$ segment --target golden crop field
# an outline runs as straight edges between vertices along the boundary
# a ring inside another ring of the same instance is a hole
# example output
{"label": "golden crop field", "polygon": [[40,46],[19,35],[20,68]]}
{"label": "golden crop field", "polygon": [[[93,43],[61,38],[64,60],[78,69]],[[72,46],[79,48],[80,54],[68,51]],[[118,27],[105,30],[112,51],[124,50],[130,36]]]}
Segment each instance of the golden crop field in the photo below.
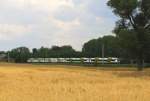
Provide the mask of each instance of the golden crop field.
{"label": "golden crop field", "polygon": [[16,64],[7,64],[1,63],[0,66],[0,101],[150,101],[150,70],[146,70],[142,72],[138,72],[134,69],[116,68],[109,68],[105,69],[103,68],[99,69],[93,68],[83,68],[75,66],[71,66],[49,65],[38,65]]}

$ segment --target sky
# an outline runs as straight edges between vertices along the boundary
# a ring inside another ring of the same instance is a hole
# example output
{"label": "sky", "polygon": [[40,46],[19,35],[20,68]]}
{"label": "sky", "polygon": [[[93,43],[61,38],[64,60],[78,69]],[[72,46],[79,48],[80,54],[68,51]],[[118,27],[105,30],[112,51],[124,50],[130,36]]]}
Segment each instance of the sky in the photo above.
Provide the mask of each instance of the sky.
{"label": "sky", "polygon": [[29,47],[30,49],[35,48],[40,48],[41,46],[50,47],[53,45],[59,45],[57,46],[68,45],[72,45],[74,49],[81,51],[79,50],[81,50],[84,43],[92,39],[104,36],[105,35],[111,35],[112,31],[115,26],[115,22],[117,18],[112,12],[112,11],[106,4],[108,0],[0,0],[0,50],[10,50],[10,49],[18,47],[23,46]]}

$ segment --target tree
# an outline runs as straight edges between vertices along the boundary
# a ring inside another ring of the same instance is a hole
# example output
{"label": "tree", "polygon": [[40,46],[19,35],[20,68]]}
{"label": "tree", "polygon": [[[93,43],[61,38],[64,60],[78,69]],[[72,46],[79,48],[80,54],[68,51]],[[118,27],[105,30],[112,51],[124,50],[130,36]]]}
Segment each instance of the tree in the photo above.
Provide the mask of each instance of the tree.
{"label": "tree", "polygon": [[120,47],[119,47],[117,38],[114,36],[108,35],[110,36],[105,36],[101,38],[100,36],[100,38],[91,40],[84,44],[82,51],[85,57],[102,57],[102,48],[104,44],[105,57],[119,57],[120,55]]}
{"label": "tree", "polygon": [[120,46],[118,45],[118,41],[116,37],[115,36],[107,35],[109,36],[105,36],[102,38],[102,42],[104,46],[105,50],[105,56],[108,57],[120,57],[121,55],[120,50]]}
{"label": "tree", "polygon": [[60,46],[60,51],[61,55],[60,56],[64,58],[69,57],[67,58],[75,57],[76,53],[76,51],[71,47],[73,46],[62,46],[61,48]]}
{"label": "tree", "polygon": [[[108,6],[110,6],[113,10],[114,14],[115,14],[120,17],[120,20],[116,23],[116,27],[114,31],[115,32],[117,37],[122,41],[119,41],[125,43],[121,40],[127,40],[124,42],[128,42],[125,44],[130,46],[124,46],[127,48],[123,48],[127,50],[128,50],[129,54],[137,60],[138,66],[138,70],[143,70],[143,60],[145,60],[147,55],[148,55],[150,48],[149,43],[150,45],[150,0],[109,0],[108,2]],[[131,40],[132,39],[134,40]]]}
{"label": "tree", "polygon": [[10,57],[14,59],[15,61],[16,62],[23,63],[27,62],[28,58],[30,58],[30,52],[28,48],[24,47],[20,47],[18,48],[13,49],[8,53],[10,53]]}
{"label": "tree", "polygon": [[49,56],[50,49],[49,48],[41,47],[42,48],[38,49],[38,57],[43,58],[48,58]]}
{"label": "tree", "polygon": [[38,49],[34,48],[32,50],[32,56],[33,58],[37,58],[39,56],[38,51]]}
{"label": "tree", "polygon": [[68,45],[60,47],[56,46],[52,46],[51,50],[50,51],[51,57],[56,57],[56,58],[60,57],[65,58],[73,57],[77,57],[79,53],[75,51],[72,47],[73,46],[69,46]]}
{"label": "tree", "polygon": [[[82,51],[85,57],[96,57],[100,56],[100,49],[97,48],[102,46],[100,44],[98,47],[98,43],[97,39],[93,39],[84,44],[83,49],[82,47]],[[101,40],[100,38],[99,40]]]}

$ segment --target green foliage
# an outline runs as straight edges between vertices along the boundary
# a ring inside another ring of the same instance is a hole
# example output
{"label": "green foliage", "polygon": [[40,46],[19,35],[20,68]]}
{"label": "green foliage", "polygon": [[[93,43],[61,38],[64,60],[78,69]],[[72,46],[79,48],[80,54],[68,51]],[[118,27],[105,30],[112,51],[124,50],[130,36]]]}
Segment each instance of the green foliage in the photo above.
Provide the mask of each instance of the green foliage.
{"label": "green foliage", "polygon": [[96,57],[94,63],[96,67],[98,64],[98,58]]}
{"label": "green foliage", "polygon": [[42,47],[39,49],[34,48],[32,51],[32,56],[36,58],[38,57],[43,58],[61,58],[59,57],[64,58],[79,57],[81,56],[81,53],[80,52],[76,52],[71,46],[64,46],[60,47],[56,46],[52,46],[52,48],[48,48]]}
{"label": "green foliage", "polygon": [[96,39],[91,40],[84,44],[82,51],[85,57],[102,57],[102,45],[104,45],[105,57],[119,57],[120,55],[120,49],[119,47],[117,38],[114,36],[104,36],[104,37]]}
{"label": "green foliage", "polygon": [[128,18],[128,14],[129,15],[133,12],[135,12],[133,11],[137,8],[138,4],[138,0],[110,0],[108,3],[108,7],[109,5],[112,9],[113,7],[113,12],[121,17],[126,18]]}
{"label": "green foliage", "polygon": [[31,53],[28,48],[24,47],[21,47],[13,49],[9,52],[10,54],[10,58],[14,59],[16,63],[17,62],[22,63],[27,62],[28,58],[32,57],[33,58],[69,58],[76,57],[80,57],[82,56],[81,52],[78,52],[74,50],[71,46],[64,46],[60,47],[56,46],[51,47],[53,48],[48,48],[42,47],[38,49],[34,48],[33,48]]}
{"label": "green foliage", "polygon": [[120,41],[121,44],[123,44],[122,47],[124,49],[127,51],[128,51],[132,58],[134,58],[133,57],[139,61],[139,68],[140,70],[142,66],[141,65],[142,61],[146,59],[148,54],[149,54],[150,48],[149,46],[150,42],[150,0],[109,0],[108,2],[108,6],[110,6],[115,14],[120,17],[120,20],[116,23],[116,27],[114,31],[116,34],[116,35]]}
{"label": "green foliage", "polygon": [[81,58],[81,64],[84,64],[84,60],[85,59]]}
{"label": "green foliage", "polygon": [[24,47],[20,47],[18,48],[13,49],[8,53],[10,53],[10,57],[14,59],[16,63],[17,62],[24,63],[26,62],[29,57],[30,59],[30,52],[28,48]]}
{"label": "green foliage", "polygon": [[[100,47],[102,46],[98,44],[98,40],[94,39],[92,40],[88,41],[90,42],[85,43],[82,49],[82,51],[86,57],[93,57],[100,56],[101,52],[100,54],[101,51],[99,47]],[[99,41],[101,40],[100,38]]]}

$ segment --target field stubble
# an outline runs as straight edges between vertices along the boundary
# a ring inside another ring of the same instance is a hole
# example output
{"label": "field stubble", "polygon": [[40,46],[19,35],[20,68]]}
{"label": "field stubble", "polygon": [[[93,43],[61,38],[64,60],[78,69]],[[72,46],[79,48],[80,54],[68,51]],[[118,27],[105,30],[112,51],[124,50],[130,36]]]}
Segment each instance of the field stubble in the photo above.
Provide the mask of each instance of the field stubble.
{"label": "field stubble", "polygon": [[105,68],[100,69],[92,68],[83,68],[72,66],[68,66],[50,65],[52,66],[44,65],[33,65],[11,64],[0,64],[0,101],[149,101],[150,97],[150,70],[146,70],[142,72],[138,72],[134,69],[116,68],[103,69]]}

